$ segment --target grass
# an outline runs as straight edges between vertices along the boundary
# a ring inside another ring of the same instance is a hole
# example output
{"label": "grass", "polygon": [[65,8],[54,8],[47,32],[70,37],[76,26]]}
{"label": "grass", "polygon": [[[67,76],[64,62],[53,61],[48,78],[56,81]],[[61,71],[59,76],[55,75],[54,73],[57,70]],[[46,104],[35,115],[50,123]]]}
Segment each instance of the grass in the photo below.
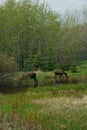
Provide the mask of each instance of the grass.
{"label": "grass", "polygon": [[[8,129],[15,130],[87,130],[87,79],[87,65],[85,64],[80,65],[82,66],[78,66],[78,70],[77,73],[75,73],[67,72],[69,76],[69,81],[65,84],[55,84],[54,77],[54,73],[52,72],[37,72],[37,77],[39,81],[39,85],[36,89],[32,86],[29,86],[34,82],[32,81],[30,82],[27,80],[23,82],[23,86],[21,87],[8,87],[1,89],[0,98],[0,129],[3,130],[10,130]],[[27,87],[28,83],[32,83],[28,85]]]}
{"label": "grass", "polygon": [[[86,96],[85,98],[87,85],[80,84],[78,85],[67,85],[51,86],[39,87],[35,89],[36,88],[30,88],[25,92],[24,93],[22,92],[15,94],[3,95],[5,94],[0,94],[0,112],[4,114],[3,118],[5,118],[5,119],[2,120],[6,120],[7,123],[3,125],[6,125],[8,122],[5,117],[8,115],[8,118],[11,114],[14,118],[14,120],[13,127],[14,125],[14,130],[16,129],[19,130],[19,126],[16,126],[15,122],[21,124],[21,130],[24,128],[24,130],[27,128],[27,130],[30,128],[34,130],[74,130],[86,130],[87,128],[87,104],[86,99],[87,101],[87,97]],[[10,126],[8,123],[8,128],[10,128]],[[7,128],[6,126],[6,130],[8,130]],[[15,119],[16,117],[17,119],[17,120]]]}

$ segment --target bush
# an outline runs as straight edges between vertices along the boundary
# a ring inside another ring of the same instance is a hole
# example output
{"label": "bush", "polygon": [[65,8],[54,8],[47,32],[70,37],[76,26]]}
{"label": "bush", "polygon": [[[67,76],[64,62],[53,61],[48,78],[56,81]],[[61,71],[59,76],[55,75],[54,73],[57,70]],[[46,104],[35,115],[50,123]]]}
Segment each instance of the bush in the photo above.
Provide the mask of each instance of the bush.
{"label": "bush", "polygon": [[70,70],[71,65],[68,63],[61,63],[60,66],[60,68],[66,71]]}
{"label": "bush", "polygon": [[14,74],[17,70],[17,64],[14,59],[14,58],[9,56],[6,54],[0,53],[0,86],[5,86],[13,84],[12,83]]}
{"label": "bush", "polygon": [[77,71],[77,67],[76,66],[72,66],[70,69],[70,70],[72,73],[76,73]]}

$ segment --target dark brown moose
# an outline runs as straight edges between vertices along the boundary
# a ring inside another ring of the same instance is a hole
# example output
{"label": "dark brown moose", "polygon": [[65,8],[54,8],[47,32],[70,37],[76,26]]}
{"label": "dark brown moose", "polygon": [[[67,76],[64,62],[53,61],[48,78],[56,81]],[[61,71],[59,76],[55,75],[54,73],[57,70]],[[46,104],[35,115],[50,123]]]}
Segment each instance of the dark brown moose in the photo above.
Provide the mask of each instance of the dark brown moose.
{"label": "dark brown moose", "polygon": [[67,73],[63,70],[57,70],[53,73],[55,74],[55,79],[56,83],[60,83],[59,82],[63,83],[67,82],[68,78],[68,77]]}
{"label": "dark brown moose", "polygon": [[36,73],[34,72],[27,72],[22,75],[22,80],[28,77],[29,77],[34,80],[34,87],[37,87],[38,85],[38,81],[36,77]]}

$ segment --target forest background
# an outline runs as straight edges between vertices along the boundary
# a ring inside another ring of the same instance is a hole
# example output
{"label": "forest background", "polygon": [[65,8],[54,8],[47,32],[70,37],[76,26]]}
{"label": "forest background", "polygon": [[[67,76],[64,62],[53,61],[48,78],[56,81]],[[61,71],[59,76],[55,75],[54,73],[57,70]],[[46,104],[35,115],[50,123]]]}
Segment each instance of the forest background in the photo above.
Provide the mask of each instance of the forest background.
{"label": "forest background", "polygon": [[39,1],[34,2],[34,3],[30,0],[25,0],[16,2],[15,0],[6,0],[5,4],[0,5],[0,58],[1,62],[0,66],[2,71],[4,61],[6,65],[6,60],[10,58],[10,62],[8,61],[7,60],[8,67],[10,63],[10,68],[12,68],[11,63],[13,67],[14,62],[16,63],[19,71],[29,71],[36,70],[51,71],[58,68],[64,68],[62,69],[68,70],[73,67],[77,65],[78,65],[79,62],[87,60],[87,11],[86,7],[81,13],[83,17],[83,22],[79,22],[79,17],[78,12],[71,14],[67,12],[65,16],[63,17],[59,14],[55,12],[52,11],[48,6],[43,3],[39,5]]}

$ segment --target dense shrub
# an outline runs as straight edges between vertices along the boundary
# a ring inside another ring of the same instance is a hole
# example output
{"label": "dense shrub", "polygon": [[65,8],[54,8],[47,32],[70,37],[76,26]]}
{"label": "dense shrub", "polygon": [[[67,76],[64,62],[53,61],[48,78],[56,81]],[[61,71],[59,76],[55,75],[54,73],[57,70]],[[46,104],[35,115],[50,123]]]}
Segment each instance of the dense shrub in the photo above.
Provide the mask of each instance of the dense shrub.
{"label": "dense shrub", "polygon": [[6,54],[4,54],[0,53],[0,86],[7,86],[12,84],[13,82],[13,78],[14,74],[17,70],[17,65],[13,57],[11,57]]}
{"label": "dense shrub", "polygon": [[70,70],[72,73],[76,73],[77,71],[77,67],[76,66],[72,66],[70,69]]}

